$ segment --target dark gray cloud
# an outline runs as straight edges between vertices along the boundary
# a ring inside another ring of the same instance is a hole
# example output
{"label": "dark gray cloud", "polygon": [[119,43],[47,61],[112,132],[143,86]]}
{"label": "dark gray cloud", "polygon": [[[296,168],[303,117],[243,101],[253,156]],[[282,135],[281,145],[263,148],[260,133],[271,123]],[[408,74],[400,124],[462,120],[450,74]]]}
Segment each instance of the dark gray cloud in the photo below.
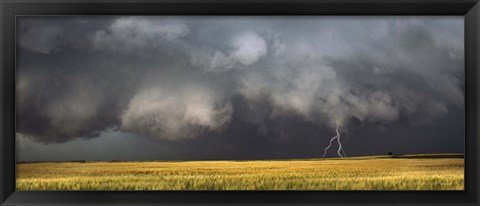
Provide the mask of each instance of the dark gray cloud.
{"label": "dark gray cloud", "polygon": [[[384,130],[404,134],[411,134],[403,131],[429,131],[427,137],[419,133],[411,133],[416,139],[435,140],[435,130],[452,116],[463,119],[464,78],[463,19],[458,17],[167,17],[22,17],[18,18],[17,98],[17,133],[32,143],[78,142],[77,138],[88,139],[105,135],[114,131],[137,138],[143,137],[159,144],[178,144],[190,149],[183,155],[207,158],[224,154],[231,157],[286,157],[280,151],[287,149],[296,151],[294,156],[308,156],[316,145],[324,143],[332,134],[332,130],[338,125],[348,141],[357,144],[366,137]],[[450,141],[457,141],[454,151],[463,151],[463,121],[449,125],[453,133]]]}

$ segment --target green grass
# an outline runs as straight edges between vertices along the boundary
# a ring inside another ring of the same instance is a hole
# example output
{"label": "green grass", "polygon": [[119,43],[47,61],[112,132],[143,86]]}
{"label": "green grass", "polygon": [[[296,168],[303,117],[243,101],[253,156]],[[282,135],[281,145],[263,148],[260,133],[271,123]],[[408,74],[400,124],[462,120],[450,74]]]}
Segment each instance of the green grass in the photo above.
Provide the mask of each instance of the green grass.
{"label": "green grass", "polygon": [[437,155],[377,156],[334,159],[278,160],[232,161],[162,161],[140,162],[73,162],[17,163],[17,190],[464,190],[464,160],[462,155]]}

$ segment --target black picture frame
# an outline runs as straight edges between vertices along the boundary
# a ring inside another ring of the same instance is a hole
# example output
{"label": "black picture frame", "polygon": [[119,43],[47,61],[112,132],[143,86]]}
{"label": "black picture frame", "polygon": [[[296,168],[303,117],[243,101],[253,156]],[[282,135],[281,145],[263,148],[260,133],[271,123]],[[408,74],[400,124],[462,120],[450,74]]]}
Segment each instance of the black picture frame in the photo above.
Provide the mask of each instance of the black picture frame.
{"label": "black picture frame", "polygon": [[[138,0],[108,0],[102,1],[82,0],[0,0],[1,43],[0,97],[0,205],[225,205],[229,204],[240,205],[354,205],[424,205],[428,204],[441,205],[479,205],[479,138],[478,133],[479,121],[479,96],[480,30],[480,4],[478,0],[298,0]],[[16,15],[461,15],[465,17],[465,108],[466,112],[465,139],[465,191],[401,191],[397,192],[381,191],[213,191],[78,191],[15,191],[15,41],[15,19]]]}

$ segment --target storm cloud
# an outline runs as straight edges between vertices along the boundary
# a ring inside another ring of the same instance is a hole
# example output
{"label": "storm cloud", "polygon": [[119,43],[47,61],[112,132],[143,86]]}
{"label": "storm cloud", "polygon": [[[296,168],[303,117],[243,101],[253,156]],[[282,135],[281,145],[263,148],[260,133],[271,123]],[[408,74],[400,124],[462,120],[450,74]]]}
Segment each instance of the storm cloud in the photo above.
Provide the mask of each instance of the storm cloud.
{"label": "storm cloud", "polygon": [[[35,142],[48,143],[73,141],[78,138],[90,139],[108,131],[117,131],[155,141],[193,142],[214,140],[230,135],[268,137],[270,141],[294,141],[300,133],[311,131],[307,136],[317,136],[322,133],[331,134],[333,128],[339,126],[343,132],[372,130],[390,127],[395,128],[438,127],[439,121],[464,108],[464,56],[463,19],[455,17],[219,17],[127,17],[18,17],[17,62],[17,133]],[[309,125],[306,131],[298,132],[299,125]],[[221,147],[228,148],[224,142]]]}

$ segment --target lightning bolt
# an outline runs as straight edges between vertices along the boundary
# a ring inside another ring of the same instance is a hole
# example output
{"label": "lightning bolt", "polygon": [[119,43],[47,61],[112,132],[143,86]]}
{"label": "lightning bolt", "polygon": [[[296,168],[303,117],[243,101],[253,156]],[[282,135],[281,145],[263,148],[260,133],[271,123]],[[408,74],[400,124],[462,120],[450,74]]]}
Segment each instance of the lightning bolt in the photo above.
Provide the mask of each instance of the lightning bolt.
{"label": "lightning bolt", "polygon": [[[338,124],[337,122],[336,131],[336,135],[330,139],[329,145],[324,149],[324,153],[322,157],[322,158],[326,156],[328,150],[331,146],[333,141],[334,141],[336,138],[339,146],[337,153],[340,157],[346,157],[346,154],[344,150],[343,149],[340,139],[341,136],[338,130]],[[342,154],[343,152],[343,156]]]}
{"label": "lightning bolt", "polygon": [[[344,151],[341,143],[340,138],[341,137],[339,132],[338,131],[338,125],[336,129],[337,136],[337,140],[339,147],[337,151],[337,154],[341,157],[346,157],[346,155],[345,151]],[[343,156],[341,153],[339,152],[343,152]]]}

